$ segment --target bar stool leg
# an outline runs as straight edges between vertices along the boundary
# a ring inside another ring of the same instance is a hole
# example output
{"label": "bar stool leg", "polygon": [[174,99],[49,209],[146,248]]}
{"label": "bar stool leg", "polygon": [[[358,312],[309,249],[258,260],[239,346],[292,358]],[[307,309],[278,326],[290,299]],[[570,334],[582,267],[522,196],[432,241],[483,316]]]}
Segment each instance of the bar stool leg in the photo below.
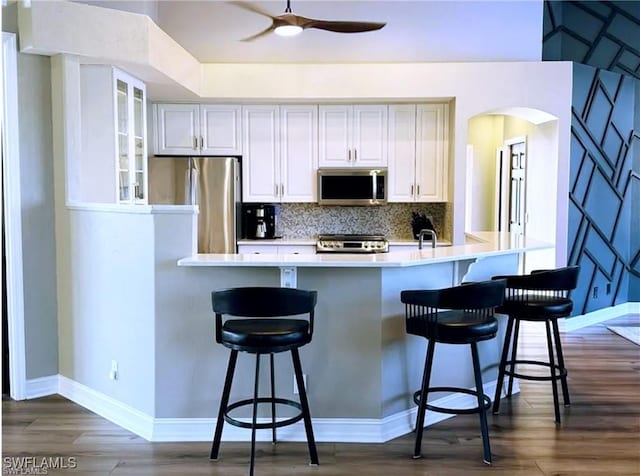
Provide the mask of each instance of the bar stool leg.
{"label": "bar stool leg", "polygon": [[276,445],[276,428],[275,424],[276,416],[275,391],[274,363],[274,355],[272,352],[270,355],[270,369],[271,377],[270,375],[271,392],[271,396],[272,430],[272,444]]}
{"label": "bar stool leg", "polygon": [[476,342],[470,342],[471,349],[477,396],[480,421],[483,444],[484,461],[487,465],[492,463],[492,459],[488,429],[487,417],[485,408],[484,393],[482,379],[482,372],[480,367],[478,351]]}
{"label": "bar stool leg", "polygon": [[237,360],[238,352],[237,350],[232,350],[229,359],[225,381],[218,414],[210,458],[212,460],[217,460],[218,458],[219,450],[221,442],[221,436],[223,428],[225,412],[228,404],[233,377]]}
{"label": "bar stool leg", "polygon": [[509,380],[507,396],[508,398],[512,398],[512,393],[514,377],[513,374],[515,371],[516,366],[515,362],[517,358],[517,350],[519,335],[520,320],[515,318],[515,328],[510,359],[511,361],[510,369],[511,375],[509,375]]}
{"label": "bar stool leg", "polygon": [[309,451],[311,465],[318,465],[319,461],[312,427],[311,419],[302,370],[298,349],[296,348],[291,349],[291,350],[295,376],[296,378],[302,410]]}
{"label": "bar stool leg", "polygon": [[424,422],[428,397],[428,391],[433,360],[435,347],[435,339],[429,339],[423,374],[423,377],[416,421],[416,438],[413,458],[416,459],[421,458],[421,446],[424,427]]}
{"label": "bar stool leg", "polygon": [[258,394],[259,386],[260,355],[260,354],[256,352],[256,363],[255,376],[254,389],[253,406],[252,425],[251,444],[250,467],[249,476],[253,476],[254,472],[255,452],[255,442],[257,419]]}
{"label": "bar stool leg", "polygon": [[549,357],[550,373],[553,394],[555,417],[556,424],[561,422],[559,408],[559,402],[557,384],[556,375],[555,371],[556,371],[552,339],[551,330],[551,326],[548,318],[545,322],[547,338],[548,350]]}
{"label": "bar stool leg", "polygon": [[559,367],[561,368],[564,375],[561,379],[563,395],[563,399],[565,407],[570,405],[570,399],[567,380],[566,370],[560,337],[557,319],[552,320],[554,334],[556,351],[558,362]]}
{"label": "bar stool leg", "polygon": [[505,374],[506,364],[508,357],[509,348],[511,344],[511,339],[514,322],[514,318],[509,315],[505,335],[505,340],[504,340],[502,353],[500,361],[496,390],[492,412],[497,415],[499,412],[500,401]]}

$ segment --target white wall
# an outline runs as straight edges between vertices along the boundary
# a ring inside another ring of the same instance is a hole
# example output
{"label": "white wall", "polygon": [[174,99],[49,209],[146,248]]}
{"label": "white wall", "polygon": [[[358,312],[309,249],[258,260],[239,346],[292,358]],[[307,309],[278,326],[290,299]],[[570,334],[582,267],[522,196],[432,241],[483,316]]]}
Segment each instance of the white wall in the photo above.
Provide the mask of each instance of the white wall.
{"label": "white wall", "polygon": [[[59,316],[59,348],[60,374],[72,380],[118,400],[149,415],[153,415],[155,406],[155,332],[155,294],[154,227],[152,215],[109,211],[73,209],[67,212],[70,225],[68,247],[74,251],[69,268],[60,270],[60,278],[70,283],[69,292]],[[109,380],[112,359],[118,362],[118,380]]]}
{"label": "white wall", "polygon": [[472,118],[469,122],[468,142],[472,147],[473,154],[471,158],[472,165],[471,182],[468,186],[470,194],[466,196],[467,208],[470,218],[465,231],[490,231],[497,230],[495,219],[496,161],[496,151],[503,143],[504,116],[498,115],[485,115]]}

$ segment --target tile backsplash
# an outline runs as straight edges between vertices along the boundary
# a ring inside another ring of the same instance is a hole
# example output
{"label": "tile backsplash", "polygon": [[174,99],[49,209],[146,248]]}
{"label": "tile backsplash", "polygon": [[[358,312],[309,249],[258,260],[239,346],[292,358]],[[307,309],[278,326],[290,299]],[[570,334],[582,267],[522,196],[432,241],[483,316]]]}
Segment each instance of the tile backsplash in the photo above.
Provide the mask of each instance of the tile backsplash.
{"label": "tile backsplash", "polygon": [[381,234],[391,240],[413,240],[411,224],[412,211],[423,213],[432,217],[438,237],[444,240],[450,240],[451,232],[450,224],[452,220],[446,216],[451,208],[445,203],[422,203],[418,204],[400,203],[394,203],[380,206],[360,207],[334,206],[322,206],[312,203],[282,203],[281,208],[279,227],[284,239],[315,239],[318,233],[348,233]]}

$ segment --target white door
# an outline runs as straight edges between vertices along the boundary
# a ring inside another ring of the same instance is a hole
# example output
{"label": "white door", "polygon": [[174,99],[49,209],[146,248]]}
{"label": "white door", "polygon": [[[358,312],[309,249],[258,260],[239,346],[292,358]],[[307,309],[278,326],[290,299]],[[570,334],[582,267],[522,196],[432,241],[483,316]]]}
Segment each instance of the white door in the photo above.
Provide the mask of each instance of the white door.
{"label": "white door", "polygon": [[318,124],[318,107],[314,105],[293,105],[280,107],[281,133],[280,196],[282,202],[317,202],[317,194],[318,142],[317,136]]}
{"label": "white door", "polygon": [[351,151],[351,161],[354,166],[359,167],[387,167],[387,105],[357,105],[353,107],[353,127]]}
{"label": "white door", "polygon": [[415,200],[415,192],[416,126],[416,105],[389,105],[388,167],[388,202],[411,202]]}
{"label": "white door", "polygon": [[243,153],[242,166],[243,202],[276,202],[280,200],[280,132],[279,107],[271,105],[256,105],[254,106],[243,106]]}
{"label": "white door", "polygon": [[199,111],[199,106],[192,104],[156,104],[155,137],[155,155],[199,155],[200,120]]}
{"label": "white door", "polygon": [[201,127],[200,144],[200,151],[201,155],[215,155],[219,156],[224,155],[236,156],[242,154],[241,123],[241,107],[238,105],[200,105],[200,123]]}
{"label": "white door", "polygon": [[352,106],[340,105],[321,105],[319,108],[319,167],[347,167],[351,166],[351,140]]}
{"label": "white door", "polygon": [[526,153],[526,144],[522,142],[510,145],[510,166],[509,209],[509,231],[514,233],[525,234],[525,214],[526,208],[525,199],[526,195],[525,191]]}

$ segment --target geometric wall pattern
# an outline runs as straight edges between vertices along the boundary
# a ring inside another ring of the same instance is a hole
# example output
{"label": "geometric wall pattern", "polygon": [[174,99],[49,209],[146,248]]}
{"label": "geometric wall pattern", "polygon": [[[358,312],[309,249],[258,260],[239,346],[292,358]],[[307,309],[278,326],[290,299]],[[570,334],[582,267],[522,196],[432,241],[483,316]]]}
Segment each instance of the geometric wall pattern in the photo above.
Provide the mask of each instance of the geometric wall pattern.
{"label": "geometric wall pattern", "polygon": [[634,155],[639,151],[640,131],[634,131],[635,79],[626,76],[576,64],[574,68],[571,137],[569,213],[569,263],[581,265],[579,285],[573,295],[578,314],[629,301],[630,279],[640,279],[640,251],[632,249],[632,223],[633,189],[640,176],[634,169]]}
{"label": "geometric wall pattern", "polygon": [[568,2],[548,1],[544,3],[543,40],[543,59],[548,60],[557,60],[572,61],[631,76],[640,79],[640,1],[576,1]]}
{"label": "geometric wall pattern", "polygon": [[569,230],[569,263],[582,265],[579,283],[573,297],[576,305],[573,313],[578,314],[629,301],[640,301],[640,96],[640,1],[544,1],[543,60],[574,61],[574,65],[570,160]]}

